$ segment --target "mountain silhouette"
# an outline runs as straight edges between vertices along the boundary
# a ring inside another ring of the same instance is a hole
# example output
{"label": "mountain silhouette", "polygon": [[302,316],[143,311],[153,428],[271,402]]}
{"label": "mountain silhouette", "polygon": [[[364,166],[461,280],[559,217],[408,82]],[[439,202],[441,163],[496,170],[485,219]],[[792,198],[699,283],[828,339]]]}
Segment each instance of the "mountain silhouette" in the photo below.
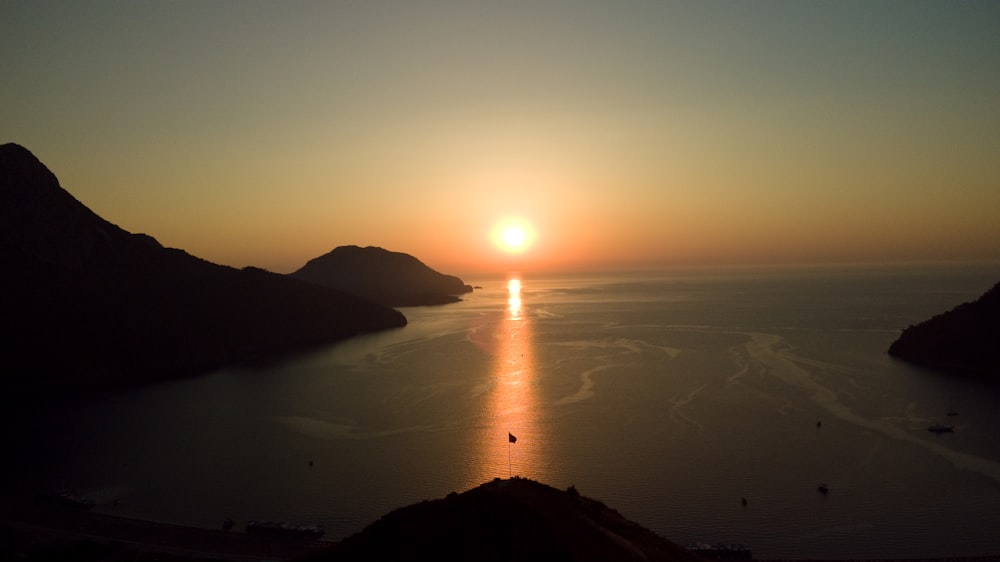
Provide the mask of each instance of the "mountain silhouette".
{"label": "mountain silhouette", "polygon": [[52,389],[111,384],[130,384],[199,373],[237,362],[269,359],[367,332],[402,326],[407,322],[399,312],[351,295],[255,268],[240,270],[211,263],[176,249],[163,248],[152,236],[130,233],[96,215],[61,187],[57,178],[28,150],[16,144],[0,144],[0,260],[4,273],[0,282],[0,305],[4,314],[0,351],[3,385],[9,389]]}
{"label": "mountain silhouette", "polygon": [[445,498],[421,502],[390,512],[360,532],[337,543],[328,551],[308,556],[302,560],[313,562],[428,560],[439,561],[544,561],[548,562],[617,561],[695,561],[703,559],[627,519],[601,502],[580,495],[574,487],[562,491],[532,480],[515,477],[508,480],[497,479],[460,494],[452,493]]}
{"label": "mountain silhouette", "polygon": [[1000,381],[1000,282],[974,301],[963,303],[948,311],[905,329],[897,340],[892,343],[888,351],[890,355],[913,363],[961,374],[981,376]]}
{"label": "mountain silhouette", "polygon": [[304,266],[290,275],[297,279],[314,283],[364,297],[387,306],[407,306],[443,304],[460,300],[456,295],[471,292],[472,288],[456,277],[439,273],[412,256],[404,253],[390,251],[377,247],[341,246],[322,256],[312,259]]}

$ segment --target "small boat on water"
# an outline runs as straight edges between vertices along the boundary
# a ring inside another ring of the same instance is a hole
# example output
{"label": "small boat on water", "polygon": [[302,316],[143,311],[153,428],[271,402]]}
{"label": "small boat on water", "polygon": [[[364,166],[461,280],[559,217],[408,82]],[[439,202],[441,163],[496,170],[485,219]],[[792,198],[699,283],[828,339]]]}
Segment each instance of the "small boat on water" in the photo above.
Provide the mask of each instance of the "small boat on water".
{"label": "small boat on water", "polygon": [[694,543],[684,546],[687,550],[693,552],[703,558],[713,560],[748,560],[752,559],[752,551],[749,545],[740,543],[730,544],[721,543],[717,544]]}
{"label": "small boat on water", "polygon": [[946,425],[937,423],[932,425],[928,427],[928,431],[935,433],[948,433],[954,431],[954,425]]}

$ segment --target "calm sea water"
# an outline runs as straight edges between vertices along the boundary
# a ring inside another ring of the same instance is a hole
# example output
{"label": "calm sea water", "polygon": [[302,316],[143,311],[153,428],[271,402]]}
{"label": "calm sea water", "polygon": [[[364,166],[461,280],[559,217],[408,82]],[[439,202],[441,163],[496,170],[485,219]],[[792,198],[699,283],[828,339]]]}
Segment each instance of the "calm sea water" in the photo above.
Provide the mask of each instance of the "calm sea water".
{"label": "calm sea water", "polygon": [[[34,490],[73,489],[98,501],[98,510],[126,516],[216,528],[225,520],[275,519],[324,524],[329,539],[355,533],[390,509],[474,487],[495,477],[524,476],[561,488],[571,485],[675,542],[741,542],[751,544],[755,557],[845,558],[1000,554],[1000,388],[943,376],[893,360],[884,351],[902,328],[978,296],[1000,279],[1000,267],[755,270],[519,277],[519,288],[505,278],[465,280],[483,286],[461,303],[440,307],[403,309],[411,324],[404,329],[360,338],[269,367],[227,369],[207,376],[137,389],[95,393],[54,404],[9,406],[4,414],[5,485]],[[944,421],[957,425],[954,434],[932,435],[927,425]],[[817,493],[818,483],[828,484],[829,495]]]}

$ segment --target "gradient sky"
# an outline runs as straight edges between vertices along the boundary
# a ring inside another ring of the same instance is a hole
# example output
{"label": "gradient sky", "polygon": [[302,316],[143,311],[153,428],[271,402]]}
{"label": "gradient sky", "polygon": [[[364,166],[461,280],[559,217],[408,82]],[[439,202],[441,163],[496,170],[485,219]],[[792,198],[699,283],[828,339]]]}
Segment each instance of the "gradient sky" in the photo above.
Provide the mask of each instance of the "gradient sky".
{"label": "gradient sky", "polygon": [[[0,1],[0,142],[22,143],[49,167],[72,194],[105,219],[217,263],[288,272],[341,244],[373,245],[413,254],[435,269],[457,274],[493,270],[812,262],[1000,260],[1000,2],[847,1],[629,2],[378,2],[40,2]],[[522,255],[504,255],[490,240],[497,222],[515,216],[534,225],[535,245]]]}

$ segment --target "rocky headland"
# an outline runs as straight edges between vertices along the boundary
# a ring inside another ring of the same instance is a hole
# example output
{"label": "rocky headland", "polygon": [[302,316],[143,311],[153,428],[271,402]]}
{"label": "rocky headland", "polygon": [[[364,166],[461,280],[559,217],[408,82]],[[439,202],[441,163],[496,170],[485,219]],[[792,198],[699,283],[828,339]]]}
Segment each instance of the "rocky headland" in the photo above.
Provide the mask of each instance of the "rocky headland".
{"label": "rocky headland", "polygon": [[915,325],[908,326],[888,349],[888,353],[894,357],[928,367],[962,375],[983,377],[1000,382],[1000,282],[974,301],[963,303],[952,309]]}
{"label": "rocky headland", "polygon": [[55,175],[24,147],[14,144],[0,145],[0,283],[0,307],[5,315],[0,340],[1,383],[6,390],[39,390],[140,383],[206,372],[232,363],[266,360],[364,333],[404,326],[407,320],[400,312],[344,292],[255,268],[236,269],[211,263],[178,249],[164,248],[151,236],[130,233],[101,218],[63,189]]}
{"label": "rocky headland", "polygon": [[458,301],[461,294],[472,292],[473,288],[465,284],[457,277],[440,273],[432,269],[413,256],[376,247],[341,246],[322,256],[312,259],[301,268],[290,275],[295,278],[360,296],[390,307],[445,304]]}

